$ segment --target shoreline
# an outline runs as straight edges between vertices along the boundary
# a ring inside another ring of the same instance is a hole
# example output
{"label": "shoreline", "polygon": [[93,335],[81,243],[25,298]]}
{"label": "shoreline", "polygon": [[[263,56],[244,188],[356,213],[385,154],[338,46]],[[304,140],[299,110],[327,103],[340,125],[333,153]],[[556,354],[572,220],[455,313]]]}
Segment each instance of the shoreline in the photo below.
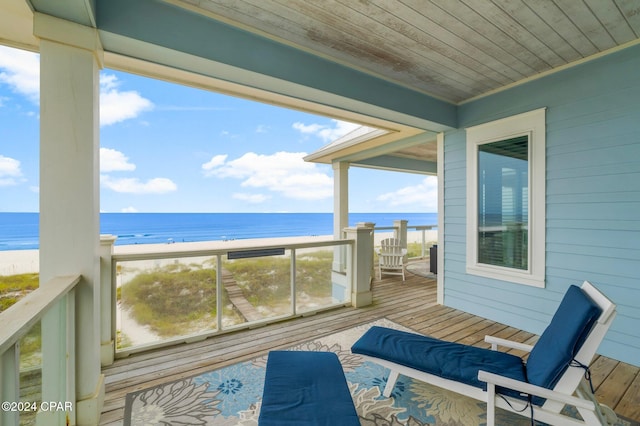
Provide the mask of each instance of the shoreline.
{"label": "shoreline", "polygon": [[[188,242],[120,245],[113,245],[113,254],[126,254],[138,252],[153,253],[164,253],[216,249],[236,249],[267,245],[288,244],[311,242],[332,240],[334,236],[328,235],[322,236],[311,236],[266,238]],[[29,249],[27,250],[14,250],[0,251],[0,276],[6,276],[39,272],[39,249]],[[407,235],[407,243],[421,243],[421,231],[410,231]],[[374,243],[377,247],[382,239],[393,235],[393,232],[375,232],[374,237]],[[425,237],[426,243],[437,240],[437,230],[428,231]]]}

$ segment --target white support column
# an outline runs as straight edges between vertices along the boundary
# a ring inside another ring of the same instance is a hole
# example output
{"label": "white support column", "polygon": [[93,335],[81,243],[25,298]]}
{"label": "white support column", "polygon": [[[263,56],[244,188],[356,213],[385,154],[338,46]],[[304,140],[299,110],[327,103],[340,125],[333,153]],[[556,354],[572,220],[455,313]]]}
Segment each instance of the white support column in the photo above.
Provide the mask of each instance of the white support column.
{"label": "white support column", "polygon": [[117,238],[112,235],[101,235],[100,240],[100,267],[101,309],[100,313],[101,321],[101,365],[104,366],[113,364],[115,356],[115,341],[116,337],[115,320],[115,287],[112,275],[112,258],[113,246]]}
{"label": "white support column", "polygon": [[[75,297],[69,298],[70,306],[52,309],[42,322],[43,340],[43,378],[42,401],[70,402],[74,404],[72,413],[51,411],[39,413],[38,424],[65,424],[98,425],[104,397],[104,381],[100,364],[100,332],[99,193],[99,73],[101,53],[97,30],[46,15],[35,13],[34,18],[34,33],[40,40],[40,281],[42,286],[56,276],[81,273],[82,279],[75,290]],[[75,330],[65,330],[66,316],[70,313],[75,316]],[[73,337],[73,341],[67,344],[65,336]]]}
{"label": "white support column", "polygon": [[357,308],[366,306],[372,304],[372,294],[371,287],[373,263],[373,247],[372,240],[373,227],[361,224],[354,228],[346,228],[347,238],[356,240],[354,251],[352,267],[353,267],[352,274],[353,279],[352,290],[352,305]]}
{"label": "white support column", "polygon": [[[348,189],[348,175],[349,163],[343,162],[332,163],[334,174],[334,224],[333,228],[334,232],[334,239],[339,239],[343,238],[343,231],[348,225],[349,215],[348,200],[349,196]],[[346,252],[344,247],[336,247],[334,254],[333,270],[339,272],[344,272],[346,269]]]}

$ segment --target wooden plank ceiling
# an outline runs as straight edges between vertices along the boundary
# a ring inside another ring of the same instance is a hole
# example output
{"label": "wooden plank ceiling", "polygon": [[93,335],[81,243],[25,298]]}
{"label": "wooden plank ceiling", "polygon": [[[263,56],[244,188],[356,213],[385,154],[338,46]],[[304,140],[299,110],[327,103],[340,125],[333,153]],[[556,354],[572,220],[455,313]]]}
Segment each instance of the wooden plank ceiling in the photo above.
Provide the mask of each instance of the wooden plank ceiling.
{"label": "wooden plank ceiling", "polygon": [[634,41],[640,37],[640,0],[167,0],[174,3],[338,62],[454,103],[459,103],[539,74]]}

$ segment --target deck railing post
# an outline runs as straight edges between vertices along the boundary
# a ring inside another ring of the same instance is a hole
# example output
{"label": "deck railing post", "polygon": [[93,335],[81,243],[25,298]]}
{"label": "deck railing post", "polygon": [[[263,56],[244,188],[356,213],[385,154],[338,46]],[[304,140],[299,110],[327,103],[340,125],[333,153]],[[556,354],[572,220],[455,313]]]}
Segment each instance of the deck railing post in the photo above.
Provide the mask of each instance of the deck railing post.
{"label": "deck railing post", "polygon": [[370,237],[372,250],[371,251],[371,277],[375,277],[375,258],[374,254],[375,244],[375,223],[371,222],[358,222],[355,227],[366,228],[370,228],[371,230]]}
{"label": "deck railing post", "polygon": [[115,324],[116,282],[113,272],[112,258],[113,246],[117,237],[110,235],[101,235],[100,242],[100,288],[101,296],[100,300],[101,306],[100,318],[101,326],[101,366],[111,365],[114,362],[116,334]]}
{"label": "deck railing post", "polygon": [[[407,226],[408,220],[394,220],[394,237],[398,239],[402,248],[407,249],[408,236],[407,232]],[[408,254],[403,257],[403,262],[407,262],[408,258]]]}
{"label": "deck railing post", "polygon": [[[20,401],[19,381],[19,342],[13,345],[6,351],[0,355],[0,399],[4,402],[16,402]],[[19,412],[16,410],[7,410],[3,409],[0,413],[0,424],[10,426],[19,425]]]}
{"label": "deck railing post", "polygon": [[372,297],[371,284],[373,265],[373,240],[372,235],[374,231],[373,223],[360,223],[354,228],[345,228],[347,238],[355,240],[355,244],[354,253],[352,257],[352,274],[353,280],[352,287],[352,305],[358,308],[372,304]]}
{"label": "deck railing post", "polygon": [[407,248],[407,226],[408,220],[394,220],[394,237],[399,240],[402,248]]}

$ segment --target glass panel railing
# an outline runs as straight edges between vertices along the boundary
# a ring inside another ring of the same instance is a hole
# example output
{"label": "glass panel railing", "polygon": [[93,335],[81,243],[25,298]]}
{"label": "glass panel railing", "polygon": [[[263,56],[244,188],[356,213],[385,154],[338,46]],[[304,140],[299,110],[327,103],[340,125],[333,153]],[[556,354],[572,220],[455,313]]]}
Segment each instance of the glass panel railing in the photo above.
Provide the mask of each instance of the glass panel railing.
{"label": "glass panel railing", "polygon": [[[216,284],[217,276],[216,257],[184,257],[182,258],[123,261],[117,263],[115,271],[117,312],[116,327],[116,349],[123,349],[129,347],[153,343],[207,331],[214,331],[218,328],[217,319]],[[224,300],[222,306],[228,305]]]}
{"label": "glass panel railing", "polygon": [[232,252],[223,258],[222,265],[222,279],[223,285],[235,310],[241,318],[240,323],[250,323],[285,316],[292,315],[291,292],[291,250],[275,249],[262,256],[258,255],[263,251],[256,251]]}
{"label": "glass panel railing", "polygon": [[285,244],[281,247],[238,245],[237,249],[220,249],[173,252],[139,252],[112,256],[112,285],[115,290],[116,353],[128,354],[183,341],[192,341],[232,330],[285,319],[301,314],[346,304],[351,298],[351,269],[349,265],[339,271],[334,271],[336,247],[343,247],[350,260],[353,250],[351,241],[328,241]]}
{"label": "glass panel railing", "polygon": [[332,265],[334,258],[334,251],[332,247],[324,248],[321,247],[310,249],[296,251],[296,313],[302,313],[322,309],[333,305],[347,302],[351,294],[343,290],[344,288],[337,283],[333,283],[332,276]]}

